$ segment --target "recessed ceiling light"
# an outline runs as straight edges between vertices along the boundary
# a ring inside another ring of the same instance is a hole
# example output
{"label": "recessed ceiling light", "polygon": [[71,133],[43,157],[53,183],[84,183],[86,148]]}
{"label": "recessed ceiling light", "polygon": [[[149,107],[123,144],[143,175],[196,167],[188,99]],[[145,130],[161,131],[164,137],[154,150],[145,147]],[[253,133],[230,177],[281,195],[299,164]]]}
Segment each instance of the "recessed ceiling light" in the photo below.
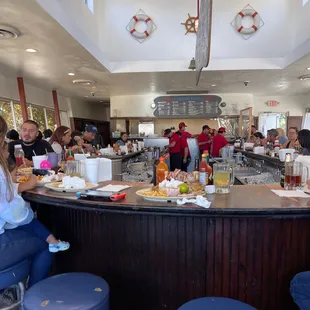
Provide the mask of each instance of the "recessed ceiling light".
{"label": "recessed ceiling light", "polygon": [[209,85],[212,87],[216,87],[218,85],[214,84]]}
{"label": "recessed ceiling light", "polygon": [[92,89],[96,89],[96,87],[94,86],[92,86]]}
{"label": "recessed ceiling light", "polygon": [[310,67],[308,67],[307,70],[310,70]]}
{"label": "recessed ceiling light", "polygon": [[75,76],[75,73],[71,72],[69,72],[68,75],[71,76]]}
{"label": "recessed ceiling light", "polygon": [[38,51],[36,49],[28,48],[24,50],[27,52],[30,53],[35,53]]}
{"label": "recessed ceiling light", "polygon": [[90,97],[86,95],[83,97],[87,98]]}

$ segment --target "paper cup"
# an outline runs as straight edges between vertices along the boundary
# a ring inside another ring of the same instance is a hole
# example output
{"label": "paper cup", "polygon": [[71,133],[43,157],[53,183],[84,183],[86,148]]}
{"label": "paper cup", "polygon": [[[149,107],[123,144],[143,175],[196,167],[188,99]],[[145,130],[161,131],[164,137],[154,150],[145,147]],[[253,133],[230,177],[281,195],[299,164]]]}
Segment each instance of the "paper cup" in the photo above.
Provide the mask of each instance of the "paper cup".
{"label": "paper cup", "polygon": [[33,156],[32,158],[33,164],[35,169],[40,169],[40,165],[43,160],[47,160],[47,155],[43,155],[39,156]]}
{"label": "paper cup", "polygon": [[98,158],[94,158],[90,159],[86,159],[85,162],[85,174],[88,181],[88,182],[97,184],[98,182],[99,167],[99,163],[100,159]]}

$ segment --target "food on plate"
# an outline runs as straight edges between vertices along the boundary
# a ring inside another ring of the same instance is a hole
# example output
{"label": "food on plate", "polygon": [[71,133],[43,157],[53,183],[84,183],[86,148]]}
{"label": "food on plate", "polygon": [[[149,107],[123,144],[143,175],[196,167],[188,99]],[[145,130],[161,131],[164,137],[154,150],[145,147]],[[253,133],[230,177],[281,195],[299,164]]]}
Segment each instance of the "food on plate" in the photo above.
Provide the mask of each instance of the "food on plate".
{"label": "food on plate", "polygon": [[59,188],[70,189],[82,189],[86,188],[86,184],[85,180],[78,177],[74,177],[66,176],[64,177],[63,178],[61,184],[60,182],[58,186]]}
{"label": "food on plate", "polygon": [[29,168],[18,168],[17,173],[19,175],[27,175],[32,174],[33,168],[31,167],[27,167]]}
{"label": "food on plate", "polygon": [[29,175],[23,175],[25,176],[18,177],[17,180],[19,183],[23,183],[28,181],[29,177]]}
{"label": "food on plate", "polygon": [[40,175],[38,176],[37,177],[37,181],[40,182],[43,180],[44,176]]}
{"label": "food on plate", "polygon": [[172,179],[177,180],[183,182],[189,181],[188,180],[193,178],[193,174],[191,173],[186,172],[179,170],[181,169],[176,169],[176,170],[169,172],[168,175],[167,179],[170,180]]}
{"label": "food on plate", "polygon": [[157,186],[153,186],[152,189],[145,191],[141,193],[143,196],[160,197],[168,197],[168,195],[165,191],[161,189]]}

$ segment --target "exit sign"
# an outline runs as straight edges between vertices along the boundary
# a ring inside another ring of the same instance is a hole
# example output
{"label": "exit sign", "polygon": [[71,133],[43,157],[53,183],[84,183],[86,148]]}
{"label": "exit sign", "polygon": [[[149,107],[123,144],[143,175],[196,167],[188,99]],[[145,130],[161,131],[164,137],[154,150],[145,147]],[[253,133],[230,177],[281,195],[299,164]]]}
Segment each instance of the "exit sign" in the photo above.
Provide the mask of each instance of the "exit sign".
{"label": "exit sign", "polygon": [[273,100],[271,100],[267,102],[267,106],[272,107],[276,107],[279,103],[280,102]]}

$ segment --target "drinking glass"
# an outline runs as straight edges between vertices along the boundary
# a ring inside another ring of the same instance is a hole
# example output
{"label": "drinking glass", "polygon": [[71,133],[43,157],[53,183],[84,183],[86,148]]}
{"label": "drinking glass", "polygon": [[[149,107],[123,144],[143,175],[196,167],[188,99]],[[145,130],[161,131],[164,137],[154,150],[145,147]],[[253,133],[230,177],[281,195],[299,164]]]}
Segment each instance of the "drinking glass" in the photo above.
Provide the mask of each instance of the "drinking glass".
{"label": "drinking glass", "polygon": [[229,164],[225,163],[217,163],[213,165],[213,172],[215,189],[215,193],[221,194],[225,194],[230,193],[230,188],[234,183],[234,171],[233,167]]}
{"label": "drinking glass", "polygon": [[71,161],[67,161],[65,165],[65,174],[70,176],[72,177],[76,176],[79,177],[81,176],[80,161],[76,160],[69,160]]}
{"label": "drinking glass", "polygon": [[284,186],[285,190],[301,190],[306,181],[308,180],[309,176],[309,169],[301,163],[299,162],[286,162],[285,165],[285,177]]}

